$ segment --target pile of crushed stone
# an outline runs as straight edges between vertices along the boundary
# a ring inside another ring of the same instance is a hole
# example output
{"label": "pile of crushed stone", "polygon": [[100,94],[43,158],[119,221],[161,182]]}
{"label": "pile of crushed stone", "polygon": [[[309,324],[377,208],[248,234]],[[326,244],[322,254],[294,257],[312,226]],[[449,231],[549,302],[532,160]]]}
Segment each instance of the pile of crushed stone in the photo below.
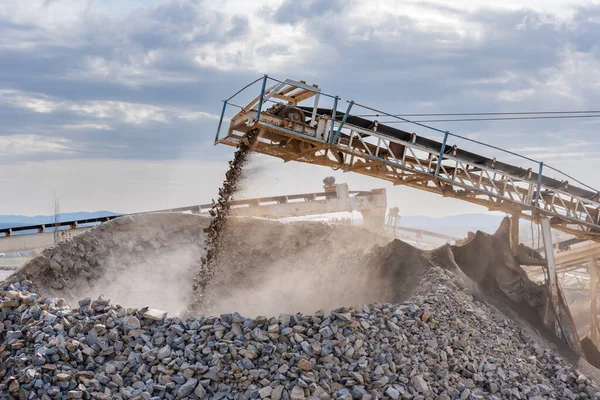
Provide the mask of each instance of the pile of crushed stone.
{"label": "pile of crushed stone", "polygon": [[[346,271],[358,270],[365,255],[373,246],[386,244],[390,239],[359,226],[337,225],[317,221],[281,222],[255,218],[228,218],[230,228],[223,237],[221,254],[214,281],[207,289],[219,295],[209,296],[214,300],[201,313],[243,312],[247,315],[276,314],[291,310],[309,312],[321,308],[334,308],[342,304],[360,304],[367,301],[375,282],[352,281],[343,275]],[[32,281],[31,290],[41,295],[62,298],[73,306],[82,298],[103,295],[117,303],[138,307],[149,306],[166,310],[171,314],[177,314],[184,311],[193,295],[193,279],[202,267],[201,261],[206,254],[205,244],[206,232],[210,222],[208,217],[189,214],[160,213],[129,216],[113,220],[48,249],[4,281],[0,286],[24,280]]]}
{"label": "pile of crushed stone", "polygon": [[101,298],[97,300],[83,299],[75,309],[57,298],[44,298],[29,292],[28,282],[13,283],[8,291],[1,291],[0,353],[3,361],[0,367],[0,391],[10,398],[125,398],[295,399],[421,399],[580,398],[600,398],[598,386],[570,365],[554,351],[543,347],[525,330],[496,309],[475,300],[453,272],[432,267],[415,287],[416,295],[408,302],[397,304],[377,303],[357,309],[345,308],[311,314],[284,314],[277,317],[245,318],[238,313],[195,319],[166,318],[147,309],[125,309]]}
{"label": "pile of crushed stone", "polygon": [[188,214],[168,213],[157,213],[121,217],[102,224],[82,234],[47,249],[5,280],[3,285],[24,280],[32,281],[31,290],[43,296],[59,297],[73,305],[85,297],[97,297],[101,294],[122,304],[141,307],[149,304],[175,313],[181,309],[181,304],[186,304],[191,296],[191,283],[195,273],[201,265],[200,260],[205,254],[203,229],[207,227],[210,221],[207,217]]}
{"label": "pile of crushed stone", "polygon": [[[477,287],[485,288],[487,292],[540,310],[544,309],[546,298],[544,289],[530,281],[511,255],[508,237],[508,223],[504,223],[494,236],[479,232],[461,246],[448,246],[432,251],[422,251],[398,240],[393,240],[358,226],[332,224],[314,221],[282,222],[253,218],[229,218],[229,229],[223,234],[220,255],[210,286],[204,288],[210,300],[197,314],[217,314],[237,311],[249,316],[278,314],[284,312],[311,312],[317,309],[332,309],[344,305],[359,305],[377,301],[401,301],[409,298],[421,275],[434,265],[463,271]],[[201,261],[206,255],[204,230],[209,226],[210,218],[191,214],[161,213],[137,215],[119,218],[101,225],[71,240],[50,248],[5,280],[4,285],[24,280],[32,281],[31,289],[41,295],[62,298],[73,306],[82,298],[102,295],[118,303],[138,307],[149,306],[177,314],[184,311],[193,295],[193,279],[203,267]]]}
{"label": "pile of crushed stone", "polygon": [[[530,281],[511,254],[506,219],[494,235],[478,232],[461,245],[423,251],[359,227],[306,221],[287,223],[251,218],[229,218],[214,276],[206,290],[210,301],[196,318],[176,316],[189,304],[193,279],[205,254],[204,241],[208,218],[181,214],[156,214],[117,219],[52,248],[1,283],[0,357],[10,361],[0,370],[1,386],[17,397],[22,390],[50,398],[62,393],[72,398],[101,398],[117,395],[123,398],[244,398],[301,399],[313,396],[320,398],[597,398],[597,387],[581,373],[598,382],[598,373],[553,332],[555,317],[549,312],[546,288]],[[111,305],[109,298],[115,303],[139,307],[135,310]]]}

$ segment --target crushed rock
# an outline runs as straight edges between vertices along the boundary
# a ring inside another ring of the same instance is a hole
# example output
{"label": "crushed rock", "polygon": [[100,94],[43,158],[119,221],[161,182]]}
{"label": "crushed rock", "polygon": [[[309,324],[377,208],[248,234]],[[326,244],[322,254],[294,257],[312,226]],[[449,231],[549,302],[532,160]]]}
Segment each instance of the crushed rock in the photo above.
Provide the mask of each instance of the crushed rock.
{"label": "crushed rock", "polygon": [[[416,288],[420,294],[403,303],[375,303],[359,308],[339,308],[329,312],[246,318],[238,314],[224,314],[219,317],[149,319],[142,317],[147,309],[125,309],[102,298],[83,301],[81,307],[71,308],[61,299],[41,297],[28,291],[30,282],[13,283],[8,291],[0,291],[0,355],[3,361],[0,371],[0,392],[14,398],[33,396],[39,398],[171,398],[252,399],[256,398],[315,399],[439,398],[444,399],[557,398],[600,398],[598,386],[552,350],[541,347],[527,332],[496,309],[478,301],[456,285],[457,275],[434,266],[422,278]],[[128,325],[134,317],[141,326],[133,331]],[[44,323],[50,314],[53,318],[53,323]]]}
{"label": "crushed rock", "polygon": [[[427,253],[398,240],[390,241],[360,227],[313,222],[284,223],[250,218],[232,218],[223,236],[218,275],[210,283],[211,310],[221,317],[180,318],[173,315],[187,306],[191,293],[190,283],[205,253],[204,242],[208,218],[181,214],[155,214],[116,219],[44,252],[1,284],[0,301],[0,391],[16,398],[32,392],[41,398],[112,398],[283,398],[438,398],[442,399],[515,398],[598,398],[597,375],[544,326],[545,288],[530,282],[510,254],[505,223],[494,235],[477,233],[461,246],[446,246]],[[113,288],[106,297],[139,309],[123,309],[98,295]],[[133,302],[122,296],[122,287],[131,291]]]}

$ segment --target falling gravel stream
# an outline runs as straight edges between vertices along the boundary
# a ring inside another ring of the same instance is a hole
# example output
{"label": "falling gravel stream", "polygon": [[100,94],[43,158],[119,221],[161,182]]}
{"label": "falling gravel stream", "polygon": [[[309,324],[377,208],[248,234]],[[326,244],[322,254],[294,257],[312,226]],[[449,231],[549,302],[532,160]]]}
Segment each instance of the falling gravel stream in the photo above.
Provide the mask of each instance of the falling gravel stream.
{"label": "falling gravel stream", "polygon": [[240,142],[232,160],[229,163],[229,169],[226,173],[226,177],[221,188],[219,190],[219,196],[217,201],[209,212],[212,218],[209,227],[207,228],[206,251],[206,255],[202,260],[201,268],[194,280],[193,287],[194,294],[189,309],[192,313],[202,309],[207,309],[209,301],[206,295],[207,290],[215,275],[218,265],[218,259],[223,241],[223,235],[231,209],[231,202],[238,189],[242,177],[243,169],[247,162],[253,145],[258,135],[259,129],[252,129],[246,133],[244,137]]}

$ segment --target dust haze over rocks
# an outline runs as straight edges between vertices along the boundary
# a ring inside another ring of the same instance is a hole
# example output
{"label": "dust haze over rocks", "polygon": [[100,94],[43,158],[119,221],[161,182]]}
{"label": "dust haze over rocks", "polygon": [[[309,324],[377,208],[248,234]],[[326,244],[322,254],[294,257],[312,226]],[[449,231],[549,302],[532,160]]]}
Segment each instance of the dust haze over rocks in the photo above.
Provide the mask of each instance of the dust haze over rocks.
{"label": "dust haze over rocks", "polygon": [[68,242],[63,242],[46,250],[14,274],[6,279],[5,284],[26,278],[33,282],[32,289],[41,294],[65,299],[71,305],[83,298],[102,294],[120,303],[140,307],[149,304],[176,313],[183,309],[191,297],[191,285],[183,282],[191,282],[194,273],[199,267],[201,258],[205,253],[203,228],[208,226],[209,219],[201,216],[180,214],[158,213],[122,217],[100,225]]}
{"label": "dust haze over rocks", "polygon": [[358,305],[381,298],[382,282],[368,269],[364,268],[366,255],[374,245],[387,243],[388,238],[358,226],[338,225],[315,221],[279,222],[250,218],[230,219],[230,226],[224,236],[224,245],[219,261],[219,272],[210,288],[209,298],[213,299],[212,310],[217,313],[237,311],[247,316],[274,315],[286,312],[312,312],[318,309],[332,310],[342,304]]}
{"label": "dust haze over rocks", "polygon": [[[341,300],[355,305],[368,300],[379,292],[377,282],[358,278],[362,271],[362,260],[375,244],[386,244],[388,239],[359,226],[337,225],[317,221],[287,222],[275,222],[263,219],[231,217],[223,237],[222,252],[218,267],[219,274],[208,289],[215,300],[211,310],[215,313],[241,311],[248,315],[302,311],[307,312],[323,308],[337,308]],[[205,255],[206,229],[210,221],[209,217],[190,214],[160,213],[123,217],[103,224],[79,236],[46,250],[5,281],[4,285],[26,279],[32,281],[32,289],[40,294],[62,298],[74,306],[81,298],[102,295],[121,304],[140,307],[147,305],[165,310],[172,314],[183,312],[192,296],[192,280],[202,267],[201,260]]]}
{"label": "dust haze over rocks", "polygon": [[356,226],[307,221],[279,222],[254,218],[230,218],[224,233],[217,274],[209,287],[212,311],[220,316],[176,316],[185,308],[192,293],[192,280],[205,253],[205,229],[210,221],[204,216],[164,213],[118,218],[47,250],[0,285],[0,357],[0,391],[14,397],[33,392],[40,398],[52,398],[60,394],[73,398],[123,398],[304,399],[313,396],[320,399],[435,398],[448,399],[471,398],[600,398],[597,372],[544,326],[545,291],[528,280],[510,254],[505,222],[494,235],[478,233],[463,245],[424,251]]}

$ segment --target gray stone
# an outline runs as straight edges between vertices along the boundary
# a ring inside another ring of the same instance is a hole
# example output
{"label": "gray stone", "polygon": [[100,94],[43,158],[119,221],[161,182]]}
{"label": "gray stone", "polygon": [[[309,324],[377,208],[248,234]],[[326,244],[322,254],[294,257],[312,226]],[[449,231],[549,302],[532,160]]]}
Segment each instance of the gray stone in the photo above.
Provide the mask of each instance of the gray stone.
{"label": "gray stone", "polygon": [[116,371],[116,365],[115,367],[114,363],[107,363],[105,366],[105,370],[106,374],[111,375],[115,373]]}
{"label": "gray stone", "polygon": [[259,390],[260,399],[269,397],[273,391],[273,390],[274,389],[269,386],[265,386]]}
{"label": "gray stone", "polygon": [[[42,297],[21,291],[21,284],[9,284],[10,292],[0,290],[0,299],[9,303],[1,309],[0,332],[6,338],[1,353],[13,372],[0,379],[0,389],[17,398],[21,392],[37,398],[88,398],[109,399],[113,397],[144,399],[163,398],[266,399],[279,400],[302,399],[419,399],[430,398],[471,400],[488,398],[600,398],[598,386],[512,321],[493,308],[475,300],[469,292],[460,290],[449,275],[434,268],[425,275],[416,293],[432,293],[428,295],[414,295],[412,303],[400,304],[376,303],[359,309],[340,308],[327,313],[283,315],[277,318],[259,317],[245,319],[238,314],[224,314],[220,317],[168,318],[162,312],[155,318],[147,317],[149,311],[123,308],[101,298],[72,309],[62,299]],[[102,268],[103,258],[98,256],[89,269]],[[64,285],[70,285],[69,276],[64,276]],[[64,251],[62,266],[70,255]],[[142,251],[153,251],[147,245]]]}
{"label": "gray stone", "polygon": [[123,323],[124,328],[128,330],[135,330],[140,328],[141,324],[138,318],[134,316],[128,316],[124,318]]}
{"label": "gray stone", "polygon": [[292,389],[290,397],[291,399],[292,400],[303,400],[307,397],[305,397],[304,389],[301,387],[297,385]]}
{"label": "gray stone", "polygon": [[177,392],[177,397],[179,398],[183,398],[188,396],[196,389],[198,384],[198,380],[193,378],[189,378],[187,382],[180,387]]}
{"label": "gray stone", "polygon": [[22,332],[18,331],[7,331],[6,334],[6,340],[10,342],[10,341],[19,339],[23,337],[23,336]]}
{"label": "gray stone", "polygon": [[198,383],[198,384],[195,389],[194,392],[195,395],[202,399],[203,398],[206,396],[206,391],[203,386],[202,383]]}
{"label": "gray stone", "polygon": [[280,400],[282,397],[284,386],[282,385],[278,385],[280,386],[276,386],[271,393],[271,400]]}
{"label": "gray stone", "polygon": [[411,383],[414,388],[420,393],[424,393],[425,394],[429,393],[430,390],[428,385],[426,381],[424,380],[422,375],[416,375],[411,378]]}
{"label": "gray stone", "polygon": [[391,386],[389,386],[384,393],[392,399],[394,400],[398,400],[400,397],[400,392],[393,387]]}
{"label": "gray stone", "polygon": [[157,359],[160,360],[165,359],[163,358],[169,357],[171,353],[171,349],[169,345],[166,345],[161,348],[160,349],[157,354]]}

